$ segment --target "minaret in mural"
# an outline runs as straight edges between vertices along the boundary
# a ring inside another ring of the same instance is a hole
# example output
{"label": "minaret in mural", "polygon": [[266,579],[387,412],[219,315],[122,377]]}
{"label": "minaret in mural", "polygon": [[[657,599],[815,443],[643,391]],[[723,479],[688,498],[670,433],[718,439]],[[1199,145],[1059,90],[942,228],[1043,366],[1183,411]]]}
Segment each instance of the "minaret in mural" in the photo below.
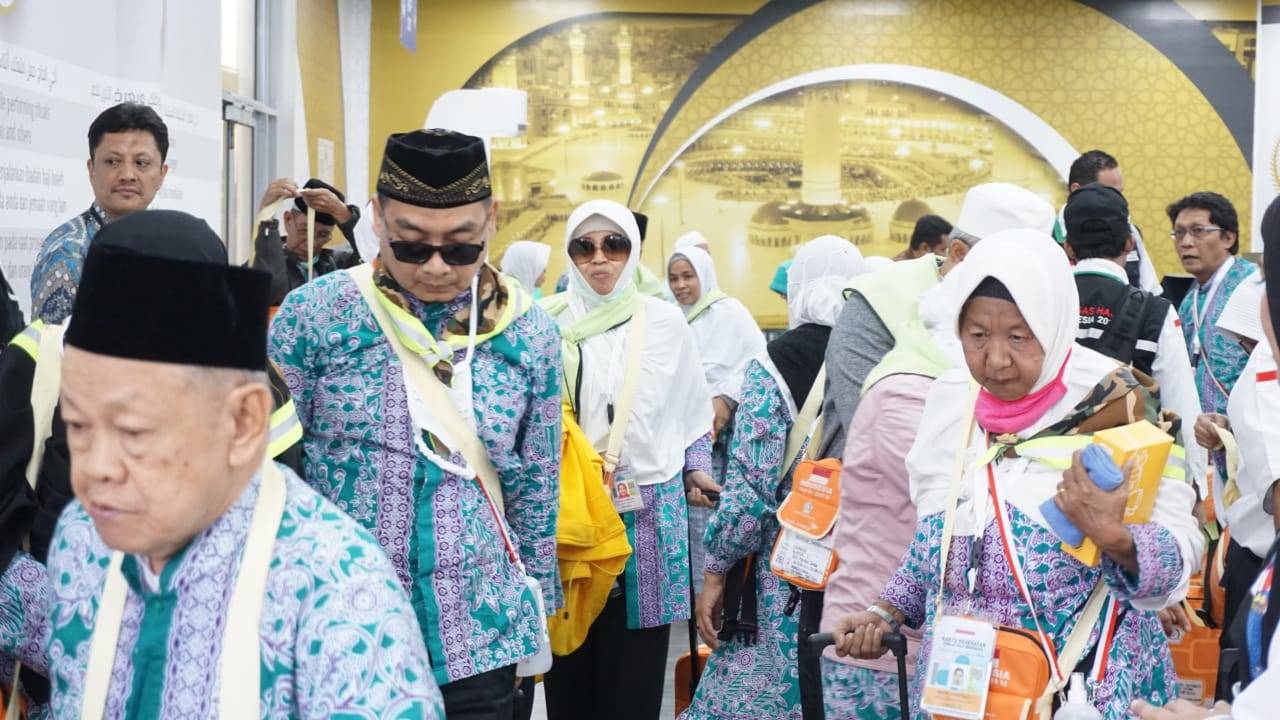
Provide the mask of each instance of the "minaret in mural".
{"label": "minaret in mural", "polygon": [[518,53],[513,50],[503,55],[494,66],[492,85],[496,87],[518,89]]}
{"label": "minaret in mural", "polygon": [[631,58],[632,38],[628,28],[625,24],[615,38],[618,51],[618,86],[616,96],[619,102],[623,104],[632,104],[635,100],[635,92],[633,84]]}
{"label": "minaret in mural", "polygon": [[571,55],[571,76],[570,105],[576,108],[587,107],[589,100],[589,83],[587,77],[587,71],[585,51],[586,37],[579,25],[573,25],[569,37],[569,44]]}
{"label": "minaret in mural", "polygon": [[804,103],[804,136],[802,150],[802,175],[801,200],[806,206],[828,206],[841,202],[841,143],[840,102],[838,90],[832,87],[821,88],[813,87],[806,92]]}

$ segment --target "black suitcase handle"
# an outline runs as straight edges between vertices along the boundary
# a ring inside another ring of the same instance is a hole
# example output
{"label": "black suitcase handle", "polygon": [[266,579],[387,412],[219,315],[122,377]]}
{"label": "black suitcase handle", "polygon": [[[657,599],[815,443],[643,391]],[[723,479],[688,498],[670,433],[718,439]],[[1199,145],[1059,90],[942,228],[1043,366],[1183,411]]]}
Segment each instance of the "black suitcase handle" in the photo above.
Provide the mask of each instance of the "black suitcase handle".
{"label": "black suitcase handle", "polygon": [[[900,633],[885,633],[882,637],[881,643],[891,651],[896,658],[900,705],[902,717],[906,718],[910,714],[906,668],[907,644],[906,637]],[[808,637],[805,650],[816,655],[821,653],[828,646],[835,645],[835,638],[833,633],[816,633]]]}

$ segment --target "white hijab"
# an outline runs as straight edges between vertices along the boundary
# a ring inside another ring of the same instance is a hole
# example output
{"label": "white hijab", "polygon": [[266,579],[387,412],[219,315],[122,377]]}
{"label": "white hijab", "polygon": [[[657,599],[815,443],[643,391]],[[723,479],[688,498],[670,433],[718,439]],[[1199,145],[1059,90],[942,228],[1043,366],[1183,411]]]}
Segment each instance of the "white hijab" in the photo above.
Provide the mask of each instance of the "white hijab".
{"label": "white hijab", "polygon": [[[718,288],[718,282],[713,262],[709,254],[697,246],[690,245],[683,248],[679,248],[669,256],[666,266],[669,272],[671,264],[678,259],[684,259],[689,262],[699,280],[700,288],[699,299]],[[695,306],[691,305],[680,305],[682,309],[686,314]]]}
{"label": "white hijab", "polygon": [[676,251],[691,248],[699,248],[709,253],[709,244],[705,237],[699,232],[695,230],[685,233],[676,239],[674,247]]}
{"label": "white hijab", "polygon": [[[991,276],[1005,285],[1045,352],[1045,360],[1033,392],[1052,381],[1065,360],[1066,394],[1020,435],[1029,437],[1067,416],[1119,363],[1074,342],[1078,321],[1078,294],[1066,255],[1046,233],[1030,230],[1005,231],[983,239],[956,270],[958,297],[966,300],[984,279]],[[907,458],[912,498],[920,518],[944,511],[955,468],[956,454],[967,444],[955,534],[972,535],[984,526],[993,519],[994,510],[986,490],[986,472],[975,463],[986,447],[982,431],[975,427],[966,440],[963,426],[971,406],[971,374],[967,367],[951,370],[936,381],[928,394],[916,440]],[[1040,525],[1047,526],[1038,506],[1055,495],[1062,473],[1030,458],[1021,457],[998,462],[994,467],[1004,498]],[[1184,558],[1200,557],[1200,531],[1190,512],[1195,496],[1190,484],[1166,479],[1159,491],[1152,521],[1166,527],[1174,535]],[[1139,601],[1134,605],[1163,607],[1164,597]],[[953,328],[958,320],[963,299],[954,310]],[[1184,563],[1184,583],[1191,564]]]}
{"label": "white hijab", "polygon": [[601,199],[589,201],[577,207],[571,214],[567,223],[564,245],[566,254],[571,241],[589,232],[600,230],[613,230],[631,239],[632,249],[622,273],[612,291],[606,295],[600,295],[593,290],[576,263],[569,259],[568,288],[570,306],[579,315],[620,296],[633,285],[640,254],[640,234],[633,213],[624,206],[614,201]]}
{"label": "white hijab", "polygon": [[[692,321],[690,325],[701,359],[703,371],[712,397],[723,395],[735,401],[740,401],[742,383],[747,363],[752,359],[764,353],[766,344],[764,336],[748,309],[737,298],[725,297],[709,306]],[[713,261],[707,253],[698,247],[687,247],[673,253],[667,263],[668,268],[677,259],[686,259],[699,279],[702,296],[718,288]],[[693,306],[682,306],[686,315]]]}
{"label": "white hijab", "polygon": [[[621,460],[622,469],[642,486],[664,483],[677,477],[683,468],[686,448],[712,428],[713,409],[692,333],[681,312],[671,304],[655,298],[641,296],[647,313],[638,387],[625,434]],[[582,377],[577,421],[596,449],[602,452],[607,448],[610,425],[608,410],[622,384],[627,358],[633,350],[627,346],[630,322],[582,341]],[[592,200],[578,207],[569,218],[565,243],[591,230],[612,229],[632,239],[632,249],[615,288],[605,296],[594,292],[576,265],[570,261],[568,307],[556,320],[566,326],[599,305],[618,297],[633,284],[640,252],[638,227],[630,210],[611,200]]]}
{"label": "white hijab", "polygon": [[862,255],[854,245],[844,238],[833,235],[824,235],[807,242],[798,249],[788,273],[787,297],[789,329],[805,324],[816,324],[834,327],[837,318],[845,304],[843,290],[848,281],[865,271]]}
{"label": "white hijab", "polygon": [[543,243],[528,241],[516,241],[509,246],[502,257],[501,264],[501,271],[516,278],[526,292],[532,294],[537,286],[538,279],[545,271],[549,260],[551,247]]}

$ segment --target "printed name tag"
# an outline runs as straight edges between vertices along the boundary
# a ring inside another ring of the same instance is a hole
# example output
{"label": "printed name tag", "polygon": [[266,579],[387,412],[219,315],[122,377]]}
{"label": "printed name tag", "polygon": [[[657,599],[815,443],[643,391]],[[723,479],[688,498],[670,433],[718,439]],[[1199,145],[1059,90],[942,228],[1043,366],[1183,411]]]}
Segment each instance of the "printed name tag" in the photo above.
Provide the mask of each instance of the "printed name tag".
{"label": "printed name tag", "polygon": [[611,475],[606,480],[612,501],[616,510],[620,513],[631,512],[643,508],[644,504],[638,484],[632,479],[619,479]]}
{"label": "printed name tag", "polygon": [[989,689],[989,682],[996,641],[996,629],[992,624],[970,618],[942,615],[936,623],[920,707],[929,712],[963,720],[983,720]]}

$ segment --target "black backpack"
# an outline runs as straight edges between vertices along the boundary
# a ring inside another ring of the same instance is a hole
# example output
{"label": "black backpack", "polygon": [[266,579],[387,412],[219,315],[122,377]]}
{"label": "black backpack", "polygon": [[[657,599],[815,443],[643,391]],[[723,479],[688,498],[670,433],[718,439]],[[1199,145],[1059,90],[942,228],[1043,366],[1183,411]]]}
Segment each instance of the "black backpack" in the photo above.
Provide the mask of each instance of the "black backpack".
{"label": "black backpack", "polygon": [[7,344],[9,340],[23,330],[25,323],[23,316],[15,295],[0,270],[0,346]]}

